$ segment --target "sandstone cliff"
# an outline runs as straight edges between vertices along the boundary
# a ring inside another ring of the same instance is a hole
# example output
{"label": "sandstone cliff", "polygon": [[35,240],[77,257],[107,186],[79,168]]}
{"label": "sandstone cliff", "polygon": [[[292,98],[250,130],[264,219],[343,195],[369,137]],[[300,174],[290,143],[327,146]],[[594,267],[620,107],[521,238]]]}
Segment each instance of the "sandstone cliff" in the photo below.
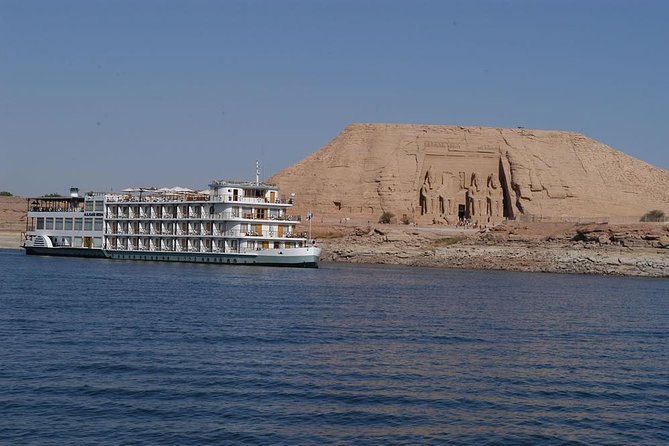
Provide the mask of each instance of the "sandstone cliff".
{"label": "sandstone cliff", "polygon": [[577,133],[520,129],[415,125],[371,124],[356,124],[348,127],[326,146],[299,163],[276,174],[270,181],[277,183],[285,194],[296,192],[297,212],[313,211],[318,221],[377,221],[383,212],[389,212],[405,222],[453,224],[462,219],[481,224],[498,223],[506,218],[547,221],[602,220],[628,222],[636,221],[649,210],[660,209],[669,215],[669,172],[628,156],[605,145]]}

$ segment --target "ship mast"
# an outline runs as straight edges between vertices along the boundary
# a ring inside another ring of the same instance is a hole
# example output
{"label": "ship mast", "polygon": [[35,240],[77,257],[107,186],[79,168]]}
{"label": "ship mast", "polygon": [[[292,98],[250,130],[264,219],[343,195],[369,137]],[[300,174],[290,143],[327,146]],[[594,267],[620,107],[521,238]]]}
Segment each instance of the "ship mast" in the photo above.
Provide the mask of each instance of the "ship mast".
{"label": "ship mast", "polygon": [[257,159],[256,161],[256,185],[259,185],[260,171],[259,161]]}

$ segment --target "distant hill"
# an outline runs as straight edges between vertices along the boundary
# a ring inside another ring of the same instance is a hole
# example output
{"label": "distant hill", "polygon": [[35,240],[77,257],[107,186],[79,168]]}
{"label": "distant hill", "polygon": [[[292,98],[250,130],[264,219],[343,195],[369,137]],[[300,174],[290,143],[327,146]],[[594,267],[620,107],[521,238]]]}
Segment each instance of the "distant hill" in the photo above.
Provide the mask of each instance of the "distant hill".
{"label": "distant hill", "polygon": [[377,221],[383,212],[394,213],[395,219],[423,223],[454,223],[463,218],[480,224],[500,222],[503,218],[554,221],[572,221],[580,219],[607,219],[611,221],[638,221],[648,210],[659,209],[669,215],[669,172],[636,159],[580,134],[570,132],[516,129],[420,125],[355,124],[347,127],[327,145],[299,163],[276,174],[270,181],[278,184],[284,194],[296,193],[297,211],[303,214],[310,209],[319,218],[329,220]]}

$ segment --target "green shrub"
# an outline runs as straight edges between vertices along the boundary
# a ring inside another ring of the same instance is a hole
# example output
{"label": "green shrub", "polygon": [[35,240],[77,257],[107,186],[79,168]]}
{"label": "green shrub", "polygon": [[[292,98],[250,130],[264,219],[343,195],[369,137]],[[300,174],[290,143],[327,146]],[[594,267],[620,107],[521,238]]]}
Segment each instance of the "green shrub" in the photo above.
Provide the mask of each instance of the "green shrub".
{"label": "green shrub", "polygon": [[12,197],[13,195],[13,194],[7,191],[0,191],[0,196],[8,197]]}
{"label": "green shrub", "polygon": [[378,223],[387,224],[391,223],[392,218],[393,220],[394,215],[393,213],[386,211],[384,211],[381,216]]}
{"label": "green shrub", "polygon": [[659,210],[651,210],[642,216],[640,221],[645,222],[662,222],[666,221],[665,213],[663,211]]}

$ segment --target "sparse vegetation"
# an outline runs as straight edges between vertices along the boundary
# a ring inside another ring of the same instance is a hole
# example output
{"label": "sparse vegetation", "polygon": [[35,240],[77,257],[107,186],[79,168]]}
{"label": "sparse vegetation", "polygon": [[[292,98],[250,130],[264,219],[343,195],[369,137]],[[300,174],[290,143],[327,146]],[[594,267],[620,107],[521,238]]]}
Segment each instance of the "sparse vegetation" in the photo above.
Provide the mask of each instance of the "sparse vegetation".
{"label": "sparse vegetation", "polygon": [[410,217],[406,214],[403,214],[402,218],[401,220],[404,225],[408,225],[412,223],[412,221]]}
{"label": "sparse vegetation", "polygon": [[0,196],[7,197],[12,197],[13,195],[13,194],[7,191],[0,191]]}
{"label": "sparse vegetation", "polygon": [[651,210],[642,216],[640,221],[643,222],[663,222],[667,220],[667,219],[664,212],[660,210]]}
{"label": "sparse vegetation", "polygon": [[441,247],[445,247],[453,245],[458,243],[464,239],[461,237],[445,237],[447,238],[442,238],[434,240],[432,245],[436,248]]}
{"label": "sparse vegetation", "polygon": [[392,219],[394,218],[394,214],[393,213],[388,211],[384,211],[379,219],[379,223],[383,224],[387,224],[391,223]]}

